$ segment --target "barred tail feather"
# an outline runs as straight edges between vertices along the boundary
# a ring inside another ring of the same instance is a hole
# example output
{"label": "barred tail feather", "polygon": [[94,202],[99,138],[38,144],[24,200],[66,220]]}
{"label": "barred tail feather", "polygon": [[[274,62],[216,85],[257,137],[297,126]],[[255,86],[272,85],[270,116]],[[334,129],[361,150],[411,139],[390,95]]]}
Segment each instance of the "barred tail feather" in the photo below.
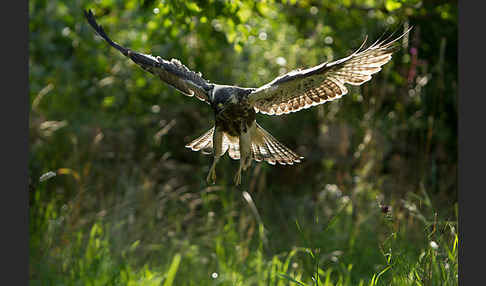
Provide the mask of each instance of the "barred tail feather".
{"label": "barred tail feather", "polygon": [[273,165],[277,163],[284,165],[291,165],[295,163],[299,163],[303,158],[285,146],[276,139],[255,122],[256,126],[255,132],[252,135],[252,144],[251,148],[253,157],[257,162],[264,160]]}
{"label": "barred tail feather", "polygon": [[[291,165],[295,163],[299,163],[303,158],[281,143],[255,122],[255,127],[254,125],[251,131],[251,153],[254,160],[258,162],[265,161],[274,166],[277,162],[282,165]],[[204,154],[211,154],[213,151],[213,136],[215,128],[213,127],[202,135],[196,139],[187,144],[185,147],[195,151],[200,151]],[[223,143],[221,156],[227,152],[230,157],[235,160],[240,160],[240,153],[239,138],[231,136],[224,132],[223,137]]]}
{"label": "barred tail feather", "polygon": [[196,139],[186,145],[185,147],[190,149],[194,151],[200,151],[204,154],[211,154],[213,149],[213,137],[214,131],[214,127]]}
{"label": "barred tail feather", "polygon": [[[185,147],[190,149],[193,151],[200,151],[204,154],[213,154],[213,138],[215,127],[214,127],[209,130],[199,137],[188,143]],[[239,141],[237,137],[232,137],[225,133],[223,135],[223,143],[221,156],[225,154],[227,150],[229,155],[233,159],[237,160],[240,158],[239,145]]]}
{"label": "barred tail feather", "polygon": [[228,150],[228,154],[231,158],[235,160],[239,160],[240,158],[240,152],[239,139],[240,138],[231,136],[226,133],[224,133],[223,138],[223,151],[222,155],[224,155],[226,150]]}

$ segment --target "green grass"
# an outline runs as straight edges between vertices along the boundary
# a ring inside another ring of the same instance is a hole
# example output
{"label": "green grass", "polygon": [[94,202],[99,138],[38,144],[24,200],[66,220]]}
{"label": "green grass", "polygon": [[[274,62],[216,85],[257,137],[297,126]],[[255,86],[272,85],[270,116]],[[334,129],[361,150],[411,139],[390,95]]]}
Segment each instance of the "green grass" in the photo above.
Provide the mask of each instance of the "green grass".
{"label": "green grass", "polygon": [[[453,2],[405,0],[390,6],[391,1],[190,1],[184,6],[181,1],[91,1],[29,1],[29,147],[29,205],[29,264],[31,285],[403,285],[457,285],[457,4]],[[285,70],[308,67],[345,56],[358,47],[366,33],[372,43],[382,32],[415,26],[411,33],[401,41],[402,47],[374,78],[360,87],[350,87],[348,96],[301,112],[278,117],[258,116],[257,121],[284,144],[306,158],[300,165],[289,167],[256,163],[244,175],[241,189],[230,186],[238,163],[225,156],[217,165],[217,186],[206,186],[205,179],[211,158],[182,147],[212,126],[214,115],[207,105],[184,96],[130,62],[97,38],[83,16],[82,10],[91,8],[112,39],[134,50],[177,59],[212,82],[260,87]],[[287,60],[285,67],[278,64],[280,56]],[[381,203],[391,206],[389,214]]]}
{"label": "green grass", "polygon": [[[223,189],[218,191],[200,192],[189,201],[179,205],[166,200],[167,217],[158,222],[153,218],[145,219],[86,213],[82,215],[92,220],[73,220],[76,212],[72,206],[53,201],[41,208],[34,204],[31,208],[30,271],[32,285],[280,285],[457,285],[457,223],[439,218],[432,207],[427,205],[427,196],[411,196],[409,200],[399,203],[388,213],[383,213],[371,193],[363,192],[351,199],[346,196],[336,197],[327,193],[313,202],[307,197],[282,197],[280,206],[271,207],[272,202],[263,197],[260,202],[237,190]],[[185,206],[198,201],[200,205],[197,214],[184,223]],[[288,201],[293,203],[293,209],[283,209]],[[287,212],[277,220],[276,213]],[[137,216],[144,217],[140,208]],[[45,190],[41,185],[38,194]],[[33,199],[41,200],[41,194]]]}

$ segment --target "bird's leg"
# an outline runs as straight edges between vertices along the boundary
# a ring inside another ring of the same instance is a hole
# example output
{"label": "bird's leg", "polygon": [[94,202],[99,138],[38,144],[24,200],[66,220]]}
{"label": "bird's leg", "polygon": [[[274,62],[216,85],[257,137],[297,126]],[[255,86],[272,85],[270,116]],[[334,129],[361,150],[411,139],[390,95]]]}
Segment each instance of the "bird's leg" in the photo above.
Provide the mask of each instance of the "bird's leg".
{"label": "bird's leg", "polygon": [[241,129],[242,131],[239,137],[240,161],[239,168],[234,178],[234,181],[235,185],[239,185],[241,182],[241,174],[242,170],[246,170],[249,165],[249,160],[251,160],[251,139],[250,132],[251,128],[249,131],[246,127]]}
{"label": "bird's leg", "polygon": [[242,172],[241,164],[234,178],[234,182],[236,186],[237,186],[241,184],[241,170]]}
{"label": "bird's leg", "polygon": [[256,124],[255,120],[248,129],[248,131],[243,139],[244,140],[243,145],[248,146],[246,147],[245,148],[245,158],[243,168],[243,170],[245,170],[251,165],[253,157],[252,154],[252,137],[255,131]]}
{"label": "bird's leg", "polygon": [[206,180],[208,184],[215,184],[216,178],[216,173],[215,168],[222,154],[223,133],[219,128],[215,127],[215,130],[213,136],[213,162],[208,174]]}
{"label": "bird's leg", "polygon": [[215,184],[216,178],[216,173],[215,169],[216,165],[220,158],[221,157],[214,157],[212,165],[208,173],[206,180],[208,184]]}
{"label": "bird's leg", "polygon": [[250,168],[251,163],[253,158],[252,158],[251,141],[250,142],[250,148],[249,152],[244,161],[243,170],[245,171],[249,166]]}

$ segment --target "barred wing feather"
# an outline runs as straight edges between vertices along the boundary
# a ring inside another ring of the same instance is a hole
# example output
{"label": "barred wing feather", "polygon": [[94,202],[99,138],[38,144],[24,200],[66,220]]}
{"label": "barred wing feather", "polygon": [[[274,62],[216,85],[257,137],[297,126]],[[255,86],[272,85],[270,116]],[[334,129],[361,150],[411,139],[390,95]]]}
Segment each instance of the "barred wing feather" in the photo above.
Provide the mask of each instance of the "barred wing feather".
{"label": "barred wing feather", "polygon": [[363,49],[366,39],[358,50],[349,56],[333,62],[328,63],[326,62],[310,68],[301,70],[295,70],[276,78],[269,83],[264,85],[257,89],[249,95],[249,101],[257,112],[272,115],[279,115],[297,111],[340,98],[348,92],[345,84],[356,85],[360,85],[370,80],[373,75],[380,71],[382,66],[391,60],[393,52],[398,48],[397,41],[411,30],[409,29],[403,34],[392,40],[377,41],[366,49]]}

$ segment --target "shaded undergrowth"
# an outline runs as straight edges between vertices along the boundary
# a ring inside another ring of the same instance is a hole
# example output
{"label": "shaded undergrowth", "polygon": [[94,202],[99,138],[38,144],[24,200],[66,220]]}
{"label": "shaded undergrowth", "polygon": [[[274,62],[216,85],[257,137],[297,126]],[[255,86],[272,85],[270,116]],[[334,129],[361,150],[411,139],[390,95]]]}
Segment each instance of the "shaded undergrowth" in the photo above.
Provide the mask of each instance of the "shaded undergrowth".
{"label": "shaded undergrowth", "polygon": [[[316,198],[287,194],[277,199],[270,194],[250,194],[234,188],[210,187],[194,192],[191,198],[162,201],[142,209],[141,198],[127,198],[132,200],[95,213],[84,213],[85,222],[73,221],[76,215],[75,200],[61,206],[53,200],[43,208],[32,207],[30,211],[30,263],[31,285],[457,285],[457,247],[458,241],[456,216],[451,219],[437,213],[425,192],[421,196],[411,195],[406,199],[385,205],[378,201],[373,190],[363,190],[349,197],[331,184],[323,189]],[[41,200],[45,187],[40,183],[33,200]],[[120,205],[132,209],[133,213],[121,214]],[[191,216],[185,218],[194,204],[198,204]],[[162,207],[164,214],[157,216],[156,211]]]}

